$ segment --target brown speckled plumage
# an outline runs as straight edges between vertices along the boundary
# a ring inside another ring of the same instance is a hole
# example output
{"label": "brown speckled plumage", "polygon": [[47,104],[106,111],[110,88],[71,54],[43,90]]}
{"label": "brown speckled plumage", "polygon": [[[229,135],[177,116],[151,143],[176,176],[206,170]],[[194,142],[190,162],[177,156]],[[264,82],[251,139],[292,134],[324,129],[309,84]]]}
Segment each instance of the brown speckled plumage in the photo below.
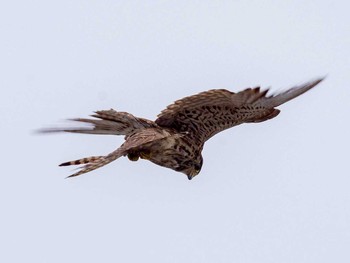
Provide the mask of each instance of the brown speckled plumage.
{"label": "brown speckled plumage", "polygon": [[219,132],[243,123],[261,122],[273,118],[278,115],[280,111],[276,107],[304,93],[321,82],[324,78],[321,78],[290,89],[277,95],[267,96],[268,89],[262,91],[259,87],[246,89],[237,93],[222,89],[211,90],[177,100],[160,113],[154,122],[146,119],[136,117],[126,112],[118,112],[114,110],[98,111],[93,115],[96,119],[77,118],[71,120],[90,124],[92,127],[64,129],[46,129],[42,132],[68,132],[94,134],[125,135],[125,142],[115,151],[105,156],[95,156],[63,163],[59,166],[77,165],[83,164],[80,170],[68,177],[77,176],[89,172],[105,165],[122,156],[127,156],[131,160],[136,162],[139,158],[149,160],[154,163],[186,174],[190,180],[200,172],[203,163],[203,159],[201,154],[205,141]]}

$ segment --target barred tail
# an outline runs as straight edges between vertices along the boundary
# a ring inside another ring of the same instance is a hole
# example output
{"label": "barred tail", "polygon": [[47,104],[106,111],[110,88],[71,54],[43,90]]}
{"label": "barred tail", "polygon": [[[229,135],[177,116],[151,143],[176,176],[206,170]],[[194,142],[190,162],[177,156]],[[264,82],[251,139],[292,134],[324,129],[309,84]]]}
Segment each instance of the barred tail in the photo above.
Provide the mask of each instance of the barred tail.
{"label": "barred tail", "polygon": [[68,178],[74,177],[92,171],[110,163],[123,155],[123,150],[119,149],[117,149],[117,150],[105,156],[94,156],[80,159],[63,163],[58,166],[63,166],[78,165],[85,164],[81,167],[77,169],[79,169],[79,171],[67,177]]}
{"label": "barred tail", "polygon": [[65,162],[60,164],[59,166],[64,166],[79,165],[86,164],[90,163],[95,162],[104,158],[104,156],[90,156],[92,157],[87,157],[80,159],[72,161]]}

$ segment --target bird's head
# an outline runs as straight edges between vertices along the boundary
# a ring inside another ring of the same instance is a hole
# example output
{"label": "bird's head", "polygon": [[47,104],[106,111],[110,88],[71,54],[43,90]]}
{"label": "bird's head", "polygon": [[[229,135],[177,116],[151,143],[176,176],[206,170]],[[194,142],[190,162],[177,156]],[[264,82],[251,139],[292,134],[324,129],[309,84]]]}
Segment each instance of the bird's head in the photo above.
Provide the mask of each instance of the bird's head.
{"label": "bird's head", "polygon": [[197,175],[198,175],[201,170],[203,162],[203,159],[201,155],[199,155],[196,159],[188,161],[184,164],[181,170],[182,173],[186,174],[189,180],[190,180]]}

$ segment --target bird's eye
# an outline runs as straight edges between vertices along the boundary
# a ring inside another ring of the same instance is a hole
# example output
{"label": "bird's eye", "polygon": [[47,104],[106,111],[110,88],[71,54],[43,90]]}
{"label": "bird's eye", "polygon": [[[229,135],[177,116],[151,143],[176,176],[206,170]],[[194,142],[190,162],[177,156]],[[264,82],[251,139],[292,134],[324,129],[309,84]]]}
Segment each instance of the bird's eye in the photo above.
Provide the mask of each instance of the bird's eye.
{"label": "bird's eye", "polygon": [[194,167],[195,171],[196,171],[200,172],[201,168],[201,166],[197,164],[195,164]]}

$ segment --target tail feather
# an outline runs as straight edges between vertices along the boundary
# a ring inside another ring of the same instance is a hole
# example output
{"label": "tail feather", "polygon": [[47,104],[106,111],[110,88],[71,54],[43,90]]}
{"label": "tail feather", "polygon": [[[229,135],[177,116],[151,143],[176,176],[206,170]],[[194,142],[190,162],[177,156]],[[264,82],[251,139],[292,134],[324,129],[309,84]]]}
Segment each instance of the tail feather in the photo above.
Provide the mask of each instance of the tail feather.
{"label": "tail feather", "polygon": [[103,158],[105,156],[91,156],[93,157],[88,157],[72,161],[65,162],[60,164],[59,166],[65,166],[78,165],[90,163],[95,162]]}
{"label": "tail feather", "polygon": [[79,165],[84,164],[83,166],[78,168],[80,170],[79,171],[67,177],[68,178],[75,177],[94,170],[106,165],[115,160],[123,155],[123,150],[119,149],[117,149],[117,150],[105,156],[94,156],[80,159],[63,163],[58,166],[62,166]]}

